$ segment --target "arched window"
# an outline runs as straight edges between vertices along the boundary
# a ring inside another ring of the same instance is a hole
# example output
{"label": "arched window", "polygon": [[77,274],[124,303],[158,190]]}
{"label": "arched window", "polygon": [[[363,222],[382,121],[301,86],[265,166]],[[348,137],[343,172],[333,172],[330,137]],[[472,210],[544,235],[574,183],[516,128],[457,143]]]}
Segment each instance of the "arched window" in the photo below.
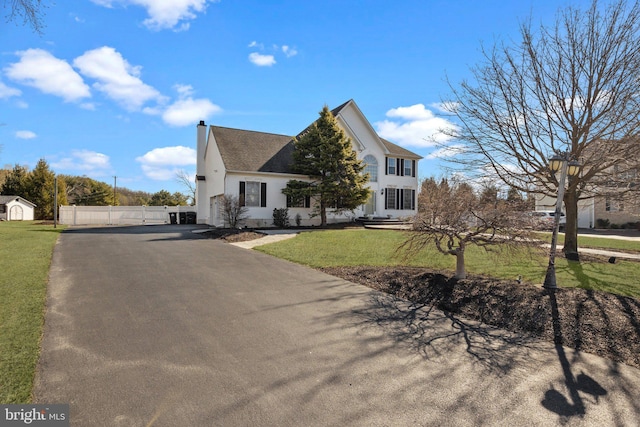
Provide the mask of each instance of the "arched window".
{"label": "arched window", "polygon": [[366,155],[363,160],[365,164],[364,172],[369,174],[370,182],[377,182],[378,172],[378,163],[375,157],[371,155]]}

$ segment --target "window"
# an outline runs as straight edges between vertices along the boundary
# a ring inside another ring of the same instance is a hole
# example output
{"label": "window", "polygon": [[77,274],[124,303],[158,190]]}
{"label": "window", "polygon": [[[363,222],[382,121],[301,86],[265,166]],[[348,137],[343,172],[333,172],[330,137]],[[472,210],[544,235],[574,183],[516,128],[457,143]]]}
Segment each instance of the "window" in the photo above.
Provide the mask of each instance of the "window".
{"label": "window", "polygon": [[390,175],[396,175],[396,159],[394,158],[387,158],[387,174]]}
{"label": "window", "polygon": [[378,163],[375,157],[371,155],[368,155],[363,158],[365,165],[364,172],[369,174],[370,182],[378,182]]}
{"label": "window", "polygon": [[385,191],[385,209],[406,210],[415,210],[415,189],[408,189],[386,188]]}
{"label": "window", "polygon": [[404,176],[412,176],[413,165],[413,161],[409,160],[404,160]]}
{"label": "window", "polygon": [[624,209],[624,205],[622,201],[612,200],[611,198],[607,197],[605,201],[605,210],[608,212],[622,212]]}
{"label": "window", "polygon": [[408,210],[412,210],[415,209],[415,190],[409,189],[404,189],[402,190],[403,194],[402,200],[403,199],[402,209]]}
{"label": "window", "polygon": [[6,205],[4,204],[0,204],[0,213],[4,214],[5,212],[6,214]]}
{"label": "window", "polygon": [[386,157],[385,159],[386,165],[385,174],[390,175],[406,176],[415,177],[416,175],[416,162],[415,160],[395,158],[390,158]]}
{"label": "window", "polygon": [[255,181],[240,181],[240,189],[239,193],[242,206],[255,207],[266,207],[266,183],[263,183]]}
{"label": "window", "polygon": [[311,203],[310,202],[310,196],[305,196],[305,197],[295,201],[289,196],[286,196],[286,202],[287,208],[310,208]]}
{"label": "window", "polygon": [[396,190],[398,189],[392,188],[386,188],[385,191],[385,208],[388,209],[396,209]]}

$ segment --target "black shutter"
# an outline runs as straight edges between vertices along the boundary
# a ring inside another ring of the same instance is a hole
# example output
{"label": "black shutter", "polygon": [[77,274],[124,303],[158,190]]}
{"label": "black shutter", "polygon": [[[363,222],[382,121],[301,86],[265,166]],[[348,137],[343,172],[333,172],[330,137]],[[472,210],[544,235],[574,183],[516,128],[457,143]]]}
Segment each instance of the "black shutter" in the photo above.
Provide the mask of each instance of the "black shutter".
{"label": "black shutter", "polygon": [[414,160],[412,160],[412,177],[415,177],[416,175],[416,161]]}
{"label": "black shutter", "polygon": [[404,209],[404,190],[400,189],[398,189],[399,197],[398,205],[398,209]]}
{"label": "black shutter", "polygon": [[388,171],[389,165],[388,167],[389,159],[388,157],[385,157],[385,175],[388,175]]}
{"label": "black shutter", "polygon": [[399,176],[400,176],[400,160],[402,159],[396,158],[396,175]]}
{"label": "black shutter", "polygon": [[311,198],[310,196],[306,196],[305,199],[304,207],[306,208],[310,208],[311,202]]}
{"label": "black shutter", "polygon": [[404,164],[405,160],[403,159],[401,159],[400,162],[400,175],[403,176],[404,176]]}
{"label": "black shutter", "polygon": [[246,192],[245,187],[245,183],[244,181],[240,181],[239,196],[239,201],[241,206],[245,206],[245,198]]}
{"label": "black shutter", "polygon": [[[414,210],[415,210],[415,204],[416,190],[411,190],[411,209]],[[415,161],[414,162],[415,164]]]}
{"label": "black shutter", "polygon": [[261,190],[260,192],[261,202],[260,206],[262,207],[266,207],[267,205],[267,195],[266,190],[267,184],[265,183],[261,183]]}

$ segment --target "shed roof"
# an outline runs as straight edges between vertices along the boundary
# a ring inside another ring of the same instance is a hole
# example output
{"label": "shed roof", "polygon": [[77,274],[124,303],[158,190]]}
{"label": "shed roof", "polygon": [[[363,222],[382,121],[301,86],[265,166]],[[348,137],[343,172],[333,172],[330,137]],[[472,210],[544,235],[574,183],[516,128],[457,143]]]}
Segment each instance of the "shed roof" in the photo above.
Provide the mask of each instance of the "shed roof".
{"label": "shed roof", "polygon": [[11,195],[0,195],[0,204],[5,205],[10,202],[15,201],[20,201],[33,207],[37,206],[33,203],[19,196]]}

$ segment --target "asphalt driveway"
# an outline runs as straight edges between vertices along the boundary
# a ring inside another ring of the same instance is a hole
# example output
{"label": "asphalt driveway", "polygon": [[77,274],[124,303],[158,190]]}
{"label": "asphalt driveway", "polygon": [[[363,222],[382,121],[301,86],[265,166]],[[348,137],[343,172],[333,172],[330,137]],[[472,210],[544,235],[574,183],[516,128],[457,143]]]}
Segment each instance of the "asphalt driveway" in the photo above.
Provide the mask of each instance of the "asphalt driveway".
{"label": "asphalt driveway", "polygon": [[431,425],[446,426],[505,425],[633,426],[640,420],[640,370],[456,318],[429,307],[417,307],[320,272],[194,234],[189,226],[74,228],[62,234],[54,252],[49,285],[45,329],[34,394],[36,403],[70,403],[73,426],[386,426]]}

